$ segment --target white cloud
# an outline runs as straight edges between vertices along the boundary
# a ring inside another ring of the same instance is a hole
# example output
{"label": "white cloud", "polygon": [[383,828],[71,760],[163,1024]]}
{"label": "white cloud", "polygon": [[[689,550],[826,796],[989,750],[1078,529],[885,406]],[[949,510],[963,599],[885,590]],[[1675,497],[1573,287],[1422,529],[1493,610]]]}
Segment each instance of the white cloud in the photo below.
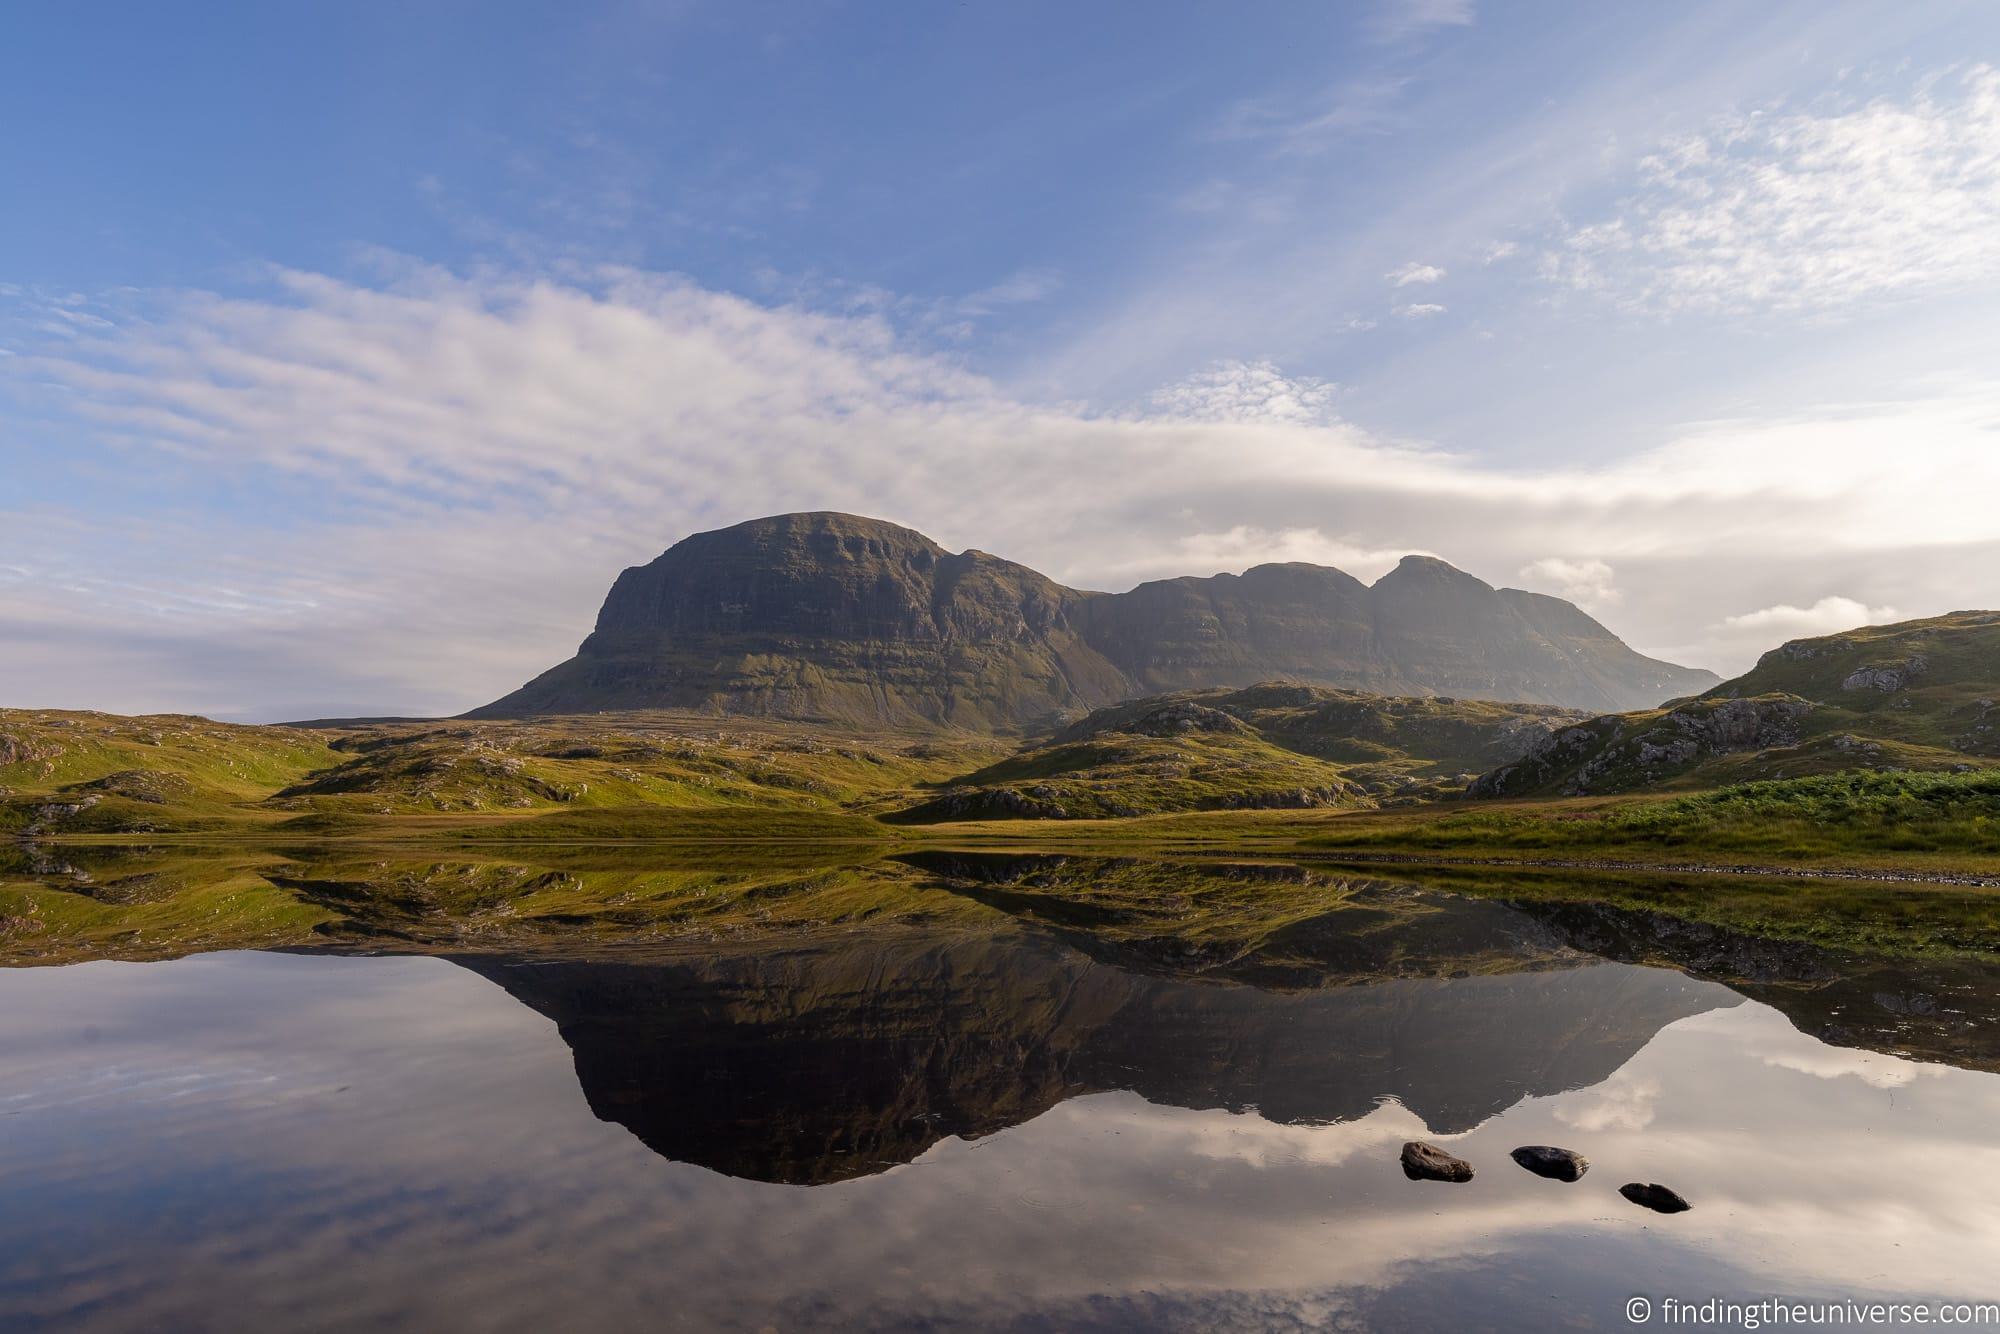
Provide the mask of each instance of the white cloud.
{"label": "white cloud", "polygon": [[1899,614],[1891,607],[1870,607],[1856,599],[1828,595],[1808,607],[1780,604],[1725,618],[1721,624],[1725,629],[1735,631],[1754,631],[1762,635],[1784,638],[1830,634],[1867,625],[1894,622]]}
{"label": "white cloud", "polygon": [[1530,591],[1547,591],[1590,609],[1610,607],[1622,600],[1622,594],[1615,584],[1615,571],[1603,560],[1545,557],[1521,568],[1519,573]]}
{"label": "white cloud", "polygon": [[1260,422],[1305,425],[1332,421],[1331,405],[1337,386],[1312,377],[1287,377],[1268,359],[1252,363],[1237,361],[1221,362],[1180,382],[1157,391],[1151,400],[1157,410],[1180,420],[1218,422]]}
{"label": "white cloud", "polygon": [[1868,300],[1971,287],[2000,280],[2000,73],[1982,65],[1950,79],[1926,80],[1904,101],[1884,99],[1827,113],[1767,111],[1731,118],[1642,159],[1634,193],[1615,214],[1572,228],[1543,262],[1547,275],[1635,310],[1744,313],[1836,310]]}
{"label": "white cloud", "polygon": [[1511,467],[1374,436],[1332,415],[1332,384],[1261,361],[1221,363],[1119,416],[1024,402],[945,359],[911,348],[881,316],[763,306],[661,277],[615,270],[570,282],[412,269],[374,288],[293,272],[262,297],[160,296],[77,338],[22,351],[5,372],[53,413],[65,406],[118,451],[120,484],[222,482],[253,500],[183,515],[154,501],[146,525],[105,524],[97,499],[110,482],[77,460],[78,504],[0,509],[0,563],[30,574],[0,579],[0,699],[129,709],[182,707],[231,716],[463,708],[500,694],[574,649],[614,573],[694,531],[782,510],[836,507],[912,524],[952,547],[981,546],[1083,586],[1302,558],[1370,577],[1406,551],[1431,551],[1489,580],[1536,567],[1584,596],[1603,592],[1587,562],[1615,568],[1623,600],[1610,627],[1644,649],[1727,669],[1797,631],[1777,618],[1718,623],[1723,595],[1749,608],[1807,604],[1831,584],[1857,603],[1850,625],[1896,607],[1927,613],[1992,601],[1984,572],[2000,549],[1999,385],[1926,386],[1927,398],[1839,406],[1782,420],[1706,422],[1643,452],[1595,467]]}
{"label": "white cloud", "polygon": [[1383,275],[1393,286],[1400,287],[1412,284],[1429,284],[1438,282],[1446,276],[1446,270],[1440,267],[1411,261]]}
{"label": "white cloud", "polygon": [[1512,257],[1519,253],[1521,248],[1518,243],[1511,241],[1496,241],[1485,246],[1481,252],[1481,262],[1487,266]]}
{"label": "white cloud", "polygon": [[1421,319],[1444,313],[1447,309],[1443,304],[1429,303],[1401,304],[1393,308],[1393,313],[1399,317],[1407,319]]}

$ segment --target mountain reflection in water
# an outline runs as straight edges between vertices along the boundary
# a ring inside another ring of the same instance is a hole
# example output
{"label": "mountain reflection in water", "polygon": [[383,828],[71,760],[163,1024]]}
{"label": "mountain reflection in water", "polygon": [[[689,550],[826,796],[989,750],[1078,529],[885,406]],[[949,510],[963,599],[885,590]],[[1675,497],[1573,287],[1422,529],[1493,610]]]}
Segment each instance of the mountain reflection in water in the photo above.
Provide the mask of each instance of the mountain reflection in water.
{"label": "mountain reflection in water", "polygon": [[1070,1096],[1124,1088],[1163,1106],[1255,1112],[1275,1123],[1323,1123],[1364,1117],[1384,1098],[1398,1099],[1440,1133],[1464,1132],[1523,1098],[1597,1083],[1612,1074],[1668,1022],[1739,1000],[1729,990],[1666,971],[1593,964],[1457,979],[1388,979],[1288,992],[1156,978],[1100,964],[1053,941],[1015,934],[839,940],[795,948],[648,964],[458,960],[557,1023],[593,1112],[626,1127],[660,1154],[745,1178],[806,1184],[845,1179],[911,1160],[944,1136],[980,1137],[1033,1118]]}
{"label": "mountain reflection in water", "polygon": [[[1622,1328],[1629,1295],[1992,1298],[1990,1239],[2000,1233],[2000,1083],[1992,969],[1974,959],[1867,960],[1604,904],[1477,900],[1384,881],[1327,883],[1323,910],[1272,913],[1266,891],[1296,868],[1165,868],[1106,859],[933,858],[873,876],[920,878],[921,916],[652,944],[564,938],[561,948],[478,948],[526,937],[489,931],[442,958],[223,953],[162,962],[0,970],[0,1327],[10,1329],[909,1329]],[[1405,1181],[1398,1146],[1433,1137],[1479,1168],[1461,1187]],[[1570,1145],[1594,1163],[1574,1186],[1531,1177],[1506,1156],[1526,1142]],[[407,951],[434,924],[417,875],[398,868],[404,915],[378,942]],[[1665,1220],[1618,1198],[1624,1181],[1663,1181],[1695,1203]],[[361,879],[303,865],[287,874],[297,893],[362,902]],[[489,868],[438,867],[437,884],[513,883]],[[813,882],[816,905],[846,882]]]}

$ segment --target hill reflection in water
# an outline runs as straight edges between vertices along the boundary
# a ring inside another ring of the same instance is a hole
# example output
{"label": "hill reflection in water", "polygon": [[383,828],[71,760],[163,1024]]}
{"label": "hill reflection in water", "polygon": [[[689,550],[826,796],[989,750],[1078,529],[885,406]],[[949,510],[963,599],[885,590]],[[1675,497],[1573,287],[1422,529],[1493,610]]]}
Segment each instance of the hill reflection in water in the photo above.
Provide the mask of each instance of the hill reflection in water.
{"label": "hill reflection in water", "polygon": [[[1994,1298],[1984,1255],[2000,1228],[1996,975],[1976,957],[1866,958],[1601,900],[1477,897],[1287,866],[1171,866],[1114,858],[937,858],[837,872],[623,871],[299,858],[263,879],[301,905],[347,905],[307,951],[0,970],[1,1325],[9,1329],[299,1328],[1164,1329],[1464,1326],[1619,1328],[1631,1293]],[[110,910],[157,911],[187,889],[156,869],[75,881]],[[1405,1181],[1396,1149],[1411,1137],[1436,1138],[1480,1169],[1463,1187]],[[1570,1145],[1594,1163],[1573,1187],[1521,1173],[1506,1155],[1524,1142]],[[1667,1182],[1696,1206],[1666,1221],[1618,1198],[1630,1180]],[[646,915],[646,930],[606,931],[604,914]]]}

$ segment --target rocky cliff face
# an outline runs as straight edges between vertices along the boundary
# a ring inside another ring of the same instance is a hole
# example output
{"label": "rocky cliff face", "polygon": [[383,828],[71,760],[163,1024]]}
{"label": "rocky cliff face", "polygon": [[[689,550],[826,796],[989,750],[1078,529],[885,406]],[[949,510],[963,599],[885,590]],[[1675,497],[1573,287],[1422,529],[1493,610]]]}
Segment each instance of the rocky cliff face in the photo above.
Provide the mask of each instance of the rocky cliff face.
{"label": "rocky cliff face", "polygon": [[1071,590],[1023,566],[977,551],[950,553],[917,532],[853,515],[815,513],[777,516],[689,537],[648,565],[621,574],[577,656],[472,716],[510,716],[662,708],[897,725],[938,724],[985,730],[1039,726],[1070,712],[1158,691],[1285,679],[1412,695],[1446,694],[1597,709],[1641,707],[1713,684],[1713,675],[1644,658],[1570,604],[1488,585],[1433,558],[1411,557],[1372,588],[1335,569],[1298,564],[1260,566],[1243,574],[1156,581],[1117,595]]}

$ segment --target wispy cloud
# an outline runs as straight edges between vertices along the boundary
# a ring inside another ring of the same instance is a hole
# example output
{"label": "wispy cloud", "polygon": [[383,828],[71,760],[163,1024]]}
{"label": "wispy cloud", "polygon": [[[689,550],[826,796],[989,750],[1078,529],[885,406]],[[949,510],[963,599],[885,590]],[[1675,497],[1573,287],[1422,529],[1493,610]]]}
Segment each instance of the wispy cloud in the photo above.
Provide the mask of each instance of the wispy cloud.
{"label": "wispy cloud", "polygon": [[1445,313],[1447,309],[1444,305],[1435,303],[1412,303],[1395,306],[1392,313],[1404,319],[1424,319]]}
{"label": "wispy cloud", "polygon": [[1260,141],[1281,153],[1314,153],[1356,135],[1381,133],[1397,124],[1397,110],[1409,81],[1404,76],[1374,74],[1341,80],[1325,90],[1306,96],[1268,96],[1242,100],[1232,105],[1211,132],[1211,137],[1223,141]]}
{"label": "wispy cloud", "polygon": [[2000,73],[1982,65],[1951,77],[1925,80],[1912,95],[1824,112],[1765,111],[1729,119],[1664,147],[1640,162],[1634,191],[1616,211],[1570,229],[1544,260],[1544,271],[1558,282],[1641,311],[1731,313],[1831,311],[1865,302],[2000,281]]}
{"label": "wispy cloud", "polygon": [[[1932,398],[1848,406],[1784,420],[1713,422],[1599,467],[1509,467],[1372,435],[1333,414],[1334,385],[1263,360],[1218,363],[1122,414],[1027,402],[908,341],[883,317],[762,305],[660,276],[615,269],[573,282],[408,267],[373,287],[288,271],[261,297],[168,296],[6,363],[17,387],[115,447],[129,477],[224,479],[271,502],[123,526],[60,505],[0,512],[0,562],[29,572],[0,579],[0,697],[19,702],[272,713],[461,708],[501,693],[574,648],[613,574],[690,532],[784,509],[844,508],[914,525],[950,544],[1000,551],[1074,582],[1100,586],[1281,557],[1376,567],[1393,552],[1430,550],[1492,580],[1523,570],[1584,598],[1623,594],[1613,626],[1646,649],[1678,644],[1703,665],[1736,666],[1794,631],[1777,610],[1787,604],[1829,623],[1850,613],[1814,605],[1829,586],[1855,601],[1855,620],[1990,601],[1981,573],[2000,557],[1999,385],[1968,385]],[[1712,596],[1724,569],[1747,610],[1737,624],[1718,624]]]}
{"label": "wispy cloud", "polygon": [[1390,42],[1420,37],[1440,28],[1471,25],[1475,19],[1474,0],[1381,0],[1368,22],[1370,32],[1379,40]]}
{"label": "wispy cloud", "polygon": [[987,314],[999,308],[1046,301],[1059,292],[1063,284],[1062,276],[1056,271],[1046,268],[1028,268],[1014,272],[995,284],[970,294],[959,302],[959,308],[967,314]]}

